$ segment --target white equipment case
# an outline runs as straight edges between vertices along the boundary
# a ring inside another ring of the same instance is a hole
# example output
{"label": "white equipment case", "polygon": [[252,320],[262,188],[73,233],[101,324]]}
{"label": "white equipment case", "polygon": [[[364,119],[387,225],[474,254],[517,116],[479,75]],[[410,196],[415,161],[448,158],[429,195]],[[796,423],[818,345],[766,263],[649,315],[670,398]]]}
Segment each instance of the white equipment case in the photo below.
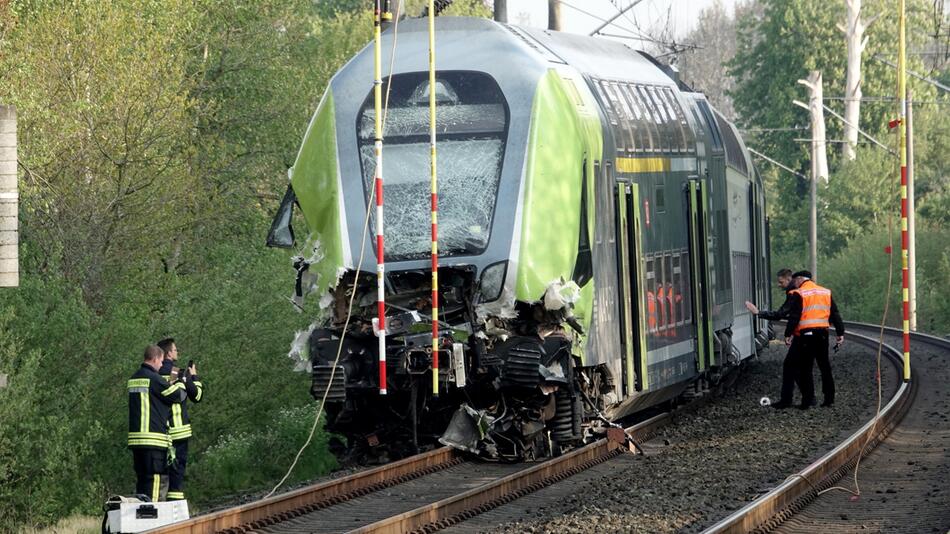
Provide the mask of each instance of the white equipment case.
{"label": "white equipment case", "polygon": [[110,508],[119,505],[116,509],[107,510],[107,532],[115,534],[130,534],[164,526],[173,523],[189,519],[187,501],[183,500],[156,502],[143,502],[136,499],[123,498],[121,502],[111,504]]}

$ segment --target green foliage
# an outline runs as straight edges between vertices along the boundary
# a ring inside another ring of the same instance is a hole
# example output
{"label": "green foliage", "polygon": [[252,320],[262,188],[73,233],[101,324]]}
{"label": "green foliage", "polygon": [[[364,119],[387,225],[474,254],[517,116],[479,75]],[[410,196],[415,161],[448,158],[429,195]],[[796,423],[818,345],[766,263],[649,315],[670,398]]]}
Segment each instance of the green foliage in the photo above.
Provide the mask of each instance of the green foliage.
{"label": "green foliage", "polygon": [[[316,412],[316,405],[284,409],[278,411],[265,427],[256,424],[256,430],[228,434],[198,455],[191,468],[191,477],[203,483],[194,485],[195,489],[189,492],[192,498],[205,502],[220,496],[242,494],[252,490],[261,490],[281,479],[293,461],[300,447],[309,435]],[[327,443],[327,434],[319,427],[309,447],[302,453],[292,476],[287,480],[288,484],[307,479],[318,473],[324,473],[336,466],[335,458],[324,453]]]}
{"label": "green foliage", "polygon": [[[900,328],[902,320],[900,241],[899,225],[893,225],[888,236],[887,227],[868,232],[852,240],[842,254],[819,266],[820,283],[831,288],[844,319],[879,324],[884,316],[885,298],[889,299],[886,325]],[[945,247],[950,237],[950,230],[923,225],[917,230],[917,266],[918,330],[942,335],[950,333],[950,302],[947,298],[947,285],[950,281],[950,251]],[[892,245],[892,254],[885,254],[885,248]],[[889,273],[891,278],[888,286]]]}
{"label": "green foliage", "polygon": [[827,257],[841,251],[850,240],[874,229],[886,228],[889,222],[899,221],[899,200],[898,161],[888,153],[876,148],[859,147],[856,159],[842,164],[827,185],[821,184],[818,194],[821,201],[819,209],[820,246],[819,255]]}
{"label": "green foliage", "polygon": [[[74,513],[97,514],[106,496],[131,492],[134,478],[125,444],[127,400],[124,382],[138,366],[144,345],[166,336],[176,337],[183,363],[194,358],[207,391],[202,403],[192,406],[195,434],[191,442],[190,499],[199,508],[233,492],[266,490],[282,476],[310,429],[315,413],[307,375],[293,372],[286,356],[294,332],[305,329],[315,312],[297,313],[288,301],[294,276],[286,252],[263,249],[264,236],[306,127],[332,75],[372,38],[372,14],[366,3],[299,0],[120,0],[0,0],[0,101],[18,106],[21,178],[21,287],[0,291],[0,371],[9,375],[10,387],[0,391],[0,530],[47,524]],[[291,480],[316,477],[334,466],[321,428]],[[491,13],[479,0],[459,0],[447,14],[487,16]],[[421,11],[421,2],[407,2],[410,15]]]}

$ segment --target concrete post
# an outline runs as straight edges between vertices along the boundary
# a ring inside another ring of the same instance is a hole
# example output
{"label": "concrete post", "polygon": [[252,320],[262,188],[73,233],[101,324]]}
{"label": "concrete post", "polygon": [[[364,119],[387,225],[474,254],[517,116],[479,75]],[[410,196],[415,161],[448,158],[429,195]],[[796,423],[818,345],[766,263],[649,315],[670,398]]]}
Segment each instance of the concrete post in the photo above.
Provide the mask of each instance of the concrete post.
{"label": "concrete post", "polygon": [[18,227],[17,223],[18,205],[17,170],[16,126],[16,110],[14,106],[8,106],[0,105],[0,287],[17,287],[19,282],[18,269]]}
{"label": "concrete post", "polygon": [[508,22],[507,9],[507,0],[494,0],[493,15],[494,20],[499,22],[506,23]]}

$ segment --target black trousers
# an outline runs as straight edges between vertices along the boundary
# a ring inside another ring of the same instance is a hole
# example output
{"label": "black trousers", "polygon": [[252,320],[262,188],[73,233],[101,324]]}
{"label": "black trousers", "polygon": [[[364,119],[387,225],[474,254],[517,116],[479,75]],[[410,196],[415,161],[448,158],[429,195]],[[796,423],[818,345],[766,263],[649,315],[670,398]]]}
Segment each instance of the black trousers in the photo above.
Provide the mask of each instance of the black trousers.
{"label": "black trousers", "polygon": [[184,499],[184,489],[185,471],[187,463],[188,449],[188,439],[173,442],[176,455],[175,460],[169,467],[169,483],[168,500],[177,500]]}
{"label": "black trousers", "polygon": [[814,385],[812,373],[813,360],[814,356],[808,349],[809,342],[804,340],[804,336],[794,336],[788,352],[783,364],[782,386],[780,404],[789,405],[793,402],[794,389],[796,384],[801,392],[802,400],[802,405],[811,405],[814,401]]}
{"label": "black trousers", "polygon": [[[829,356],[829,335],[826,329],[819,330],[807,331],[805,333],[811,332],[813,335],[804,335],[806,348],[813,356],[814,362],[816,362],[820,372],[822,387],[823,399],[825,403],[833,403],[835,396],[835,386]],[[812,367],[809,365],[808,373],[812,376]]]}
{"label": "black trousers", "polygon": [[156,502],[161,501],[167,486],[167,449],[135,447],[131,449],[133,456],[133,467],[137,476],[136,493],[147,496],[151,501]]}

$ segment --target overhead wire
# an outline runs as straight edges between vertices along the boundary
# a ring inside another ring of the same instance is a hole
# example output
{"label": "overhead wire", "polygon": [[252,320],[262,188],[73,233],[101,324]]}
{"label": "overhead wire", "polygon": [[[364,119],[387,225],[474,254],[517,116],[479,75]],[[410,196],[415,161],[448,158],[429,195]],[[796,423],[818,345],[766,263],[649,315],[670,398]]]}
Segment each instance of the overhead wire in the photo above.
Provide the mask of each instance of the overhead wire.
{"label": "overhead wire", "polygon": [[[356,294],[357,280],[364,260],[367,235],[372,205],[374,201],[375,191],[375,179],[369,190],[366,208],[366,214],[361,235],[360,254],[354,279],[353,288],[348,303],[347,312],[327,386],[318,405],[316,415],[308,436],[305,442],[298,451],[291,465],[283,477],[264,498],[265,499],[273,495],[288,479],[304,451],[312,441],[316,429],[322,416],[324,406],[333,382],[342,351],[343,344],[352,315],[353,306]],[[401,2],[397,2],[393,26],[393,42],[391,54],[390,68],[382,117],[384,129],[386,121],[391,87],[391,80],[394,69]]]}

